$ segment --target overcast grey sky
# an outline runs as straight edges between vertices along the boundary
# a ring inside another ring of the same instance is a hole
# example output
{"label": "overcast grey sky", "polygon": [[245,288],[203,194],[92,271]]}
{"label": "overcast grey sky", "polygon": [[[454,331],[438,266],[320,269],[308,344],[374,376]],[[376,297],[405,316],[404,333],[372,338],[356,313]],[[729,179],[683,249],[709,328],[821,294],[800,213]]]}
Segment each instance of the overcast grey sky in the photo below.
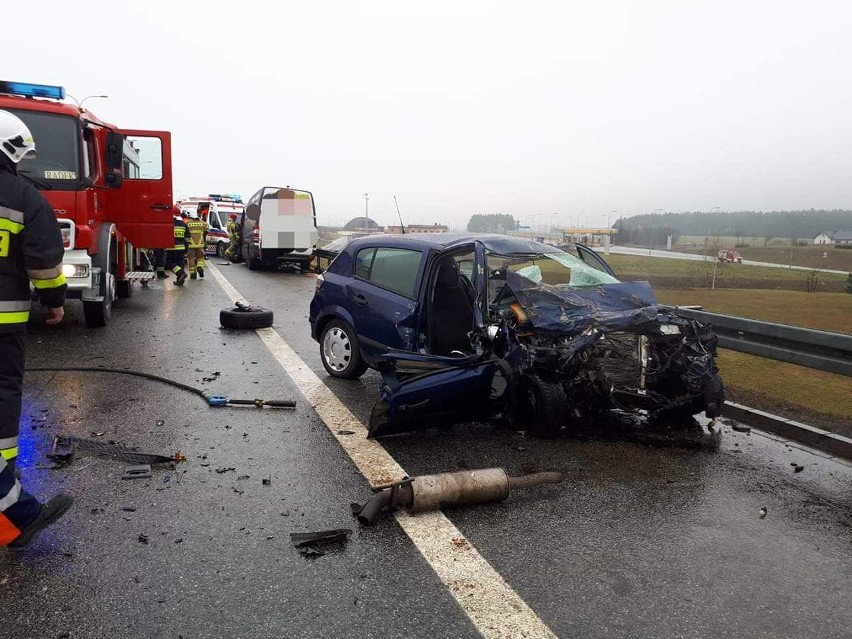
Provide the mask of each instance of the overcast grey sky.
{"label": "overcast grey sky", "polygon": [[556,226],[571,226],[584,211],[583,224],[601,224],[609,211],[636,213],[662,210],[852,208],[852,4],[845,2],[648,2],[577,2],[381,1],[369,2],[145,1],[76,3],[52,0],[38,3],[5,3],[2,79],[62,84],[75,97],[106,93],[110,98],[86,103],[98,116],[122,127],[170,130],[173,134],[175,195],[235,192],[248,196],[262,185],[289,185],[313,191],[321,223],[344,221],[364,211],[364,192],[370,192],[370,214],[383,224],[395,223],[394,193],[408,222],[464,225],[472,213],[511,213],[542,226],[557,212]]}

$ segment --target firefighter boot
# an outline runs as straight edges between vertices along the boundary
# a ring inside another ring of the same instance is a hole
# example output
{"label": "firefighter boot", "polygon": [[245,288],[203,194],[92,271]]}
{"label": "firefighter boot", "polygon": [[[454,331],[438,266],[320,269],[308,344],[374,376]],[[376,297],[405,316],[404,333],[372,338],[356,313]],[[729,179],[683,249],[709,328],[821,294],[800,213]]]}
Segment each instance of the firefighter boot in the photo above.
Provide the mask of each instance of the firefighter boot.
{"label": "firefighter boot", "polygon": [[179,286],[183,286],[187,278],[187,273],[185,269],[179,267],[179,271],[175,271],[176,277],[175,285]]}
{"label": "firefighter boot", "polygon": [[60,494],[51,499],[47,503],[42,505],[39,513],[31,523],[23,528],[17,538],[6,546],[10,550],[14,551],[23,549],[27,547],[36,540],[42,530],[47,526],[55,522],[64,515],[73,503],[73,499],[70,495]]}
{"label": "firefighter boot", "polygon": [[197,273],[199,278],[203,279],[204,277],[204,266],[202,265],[198,265],[197,268]]}
{"label": "firefighter boot", "polygon": [[196,280],[197,278],[197,273],[193,272],[189,276],[191,280]]}

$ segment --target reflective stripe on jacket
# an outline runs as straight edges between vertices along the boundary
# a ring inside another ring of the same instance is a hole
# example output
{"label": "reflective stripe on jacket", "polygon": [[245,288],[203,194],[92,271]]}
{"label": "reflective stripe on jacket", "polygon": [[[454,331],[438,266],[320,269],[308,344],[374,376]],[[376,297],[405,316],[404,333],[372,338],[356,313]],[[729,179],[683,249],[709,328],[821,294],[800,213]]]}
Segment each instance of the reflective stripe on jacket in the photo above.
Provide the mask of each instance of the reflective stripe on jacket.
{"label": "reflective stripe on jacket", "polygon": [[205,248],[205,236],[209,228],[208,223],[202,220],[191,219],[186,224],[188,232],[188,248],[193,249]]}
{"label": "reflective stripe on jacket", "polygon": [[45,306],[53,308],[64,306],[67,285],[62,270],[64,247],[59,226],[51,206],[41,193],[28,182],[14,174],[7,166],[0,164],[0,331],[23,330],[29,318],[31,282],[39,301]]}
{"label": "reflective stripe on jacket", "polygon": [[187,224],[180,219],[173,219],[174,227],[174,240],[175,244],[174,248],[167,250],[182,251],[186,251],[186,239],[188,235]]}

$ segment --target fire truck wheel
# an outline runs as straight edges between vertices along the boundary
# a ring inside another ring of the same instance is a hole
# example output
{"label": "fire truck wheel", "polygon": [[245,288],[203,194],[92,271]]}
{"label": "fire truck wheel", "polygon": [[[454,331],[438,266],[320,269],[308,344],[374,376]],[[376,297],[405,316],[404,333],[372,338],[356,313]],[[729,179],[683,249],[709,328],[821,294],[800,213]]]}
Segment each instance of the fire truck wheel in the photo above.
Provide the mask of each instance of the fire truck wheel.
{"label": "fire truck wheel", "polygon": [[100,327],[104,326],[109,322],[111,315],[113,298],[115,294],[115,282],[113,273],[107,273],[101,285],[101,293],[103,296],[103,301],[84,301],[83,306],[86,325],[90,327]]}
{"label": "fire truck wheel", "polygon": [[132,297],[133,291],[133,285],[131,281],[125,280],[117,280],[116,283],[116,295],[118,299],[126,299]]}
{"label": "fire truck wheel", "polygon": [[220,323],[224,328],[247,329],[267,328],[273,325],[273,311],[259,307],[236,307],[229,309],[224,309],[220,311]]}

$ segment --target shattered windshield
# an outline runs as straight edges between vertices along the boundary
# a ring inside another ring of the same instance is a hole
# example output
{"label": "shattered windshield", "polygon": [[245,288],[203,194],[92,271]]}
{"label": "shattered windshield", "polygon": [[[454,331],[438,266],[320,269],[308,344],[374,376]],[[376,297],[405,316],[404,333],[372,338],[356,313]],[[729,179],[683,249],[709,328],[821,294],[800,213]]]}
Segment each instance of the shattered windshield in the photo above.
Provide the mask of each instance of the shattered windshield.
{"label": "shattered windshield", "polygon": [[489,292],[492,298],[507,279],[507,273],[512,273],[530,282],[524,288],[539,285],[562,287],[593,287],[620,282],[616,278],[587,264],[577,257],[565,252],[548,253],[524,255],[519,254],[505,255],[494,253],[487,253],[487,263],[489,274]]}

